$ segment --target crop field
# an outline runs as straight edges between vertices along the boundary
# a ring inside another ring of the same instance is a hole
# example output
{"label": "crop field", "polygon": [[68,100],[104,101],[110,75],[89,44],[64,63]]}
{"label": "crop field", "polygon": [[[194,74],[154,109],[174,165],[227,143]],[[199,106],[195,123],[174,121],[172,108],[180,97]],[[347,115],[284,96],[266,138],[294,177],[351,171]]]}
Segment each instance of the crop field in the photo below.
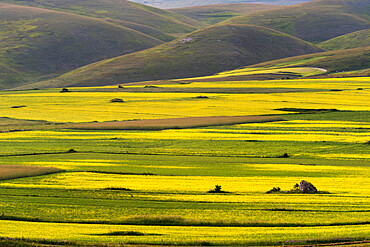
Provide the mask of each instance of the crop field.
{"label": "crop field", "polygon": [[[200,95],[198,83],[184,84],[175,84],[179,88],[194,87],[193,93],[152,93],[151,88],[147,88],[148,92],[137,93],[133,92],[80,92],[87,89],[71,89],[71,93],[59,93],[60,89],[1,92],[0,116],[18,119],[44,120],[55,122],[80,122],[149,119],[215,116],[231,116],[277,114],[284,112],[274,110],[280,108],[334,108],[339,110],[368,111],[370,107],[367,102],[370,95],[370,90],[357,90],[369,87],[367,77],[358,79],[324,79],[314,83],[310,80],[289,80],[258,82],[245,82],[243,87],[241,82],[220,82],[208,83],[208,87],[236,87],[240,89],[245,88],[264,88],[269,92],[271,88],[290,89],[310,89],[309,91],[319,90],[319,92],[309,92],[275,93],[263,94],[263,90],[258,93],[235,93],[229,94],[220,92]],[[120,98],[125,102],[109,102],[116,98]],[[199,99],[198,96],[205,96],[209,99]],[[24,106],[19,108],[11,108],[15,106]]]}
{"label": "crop field", "polygon": [[[86,88],[69,88],[69,92],[61,93],[56,89],[0,92],[0,245],[6,241],[21,239],[30,244],[70,245],[119,244],[150,245],[231,245],[258,246],[355,244],[366,246],[370,240],[370,151],[370,90],[367,77],[339,79],[311,79],[267,81],[220,81],[194,82],[179,80],[146,83],[118,86]],[[310,181],[320,192],[313,194],[300,193],[293,187],[302,180]],[[156,88],[171,89],[177,88],[180,92],[156,92]],[[152,129],[154,124],[171,124],[160,130]],[[218,92],[203,94],[201,90],[213,88]],[[282,188],[279,192],[265,193],[274,187]],[[71,129],[70,126],[86,126],[90,129]],[[221,193],[213,193],[217,185],[221,185]],[[130,126],[136,130],[122,129],[122,124]],[[222,91],[226,87],[240,92]],[[251,117],[264,120],[250,122]],[[112,98],[123,101],[111,102]],[[259,88],[258,92],[247,90]],[[239,122],[240,115],[246,118]],[[191,93],[181,89],[192,89]]]}
{"label": "crop field", "polygon": [[217,116],[213,117],[197,117],[183,118],[161,119],[155,119],[139,120],[116,122],[92,123],[71,125],[71,126],[67,128],[76,129],[98,130],[96,129],[105,130],[111,129],[115,130],[120,129],[125,130],[149,130],[153,129],[157,130],[170,129],[189,128],[200,127],[214,126],[221,125],[228,125],[248,123],[272,122],[275,121],[284,121],[284,119],[280,117],[266,116],[222,116]]}

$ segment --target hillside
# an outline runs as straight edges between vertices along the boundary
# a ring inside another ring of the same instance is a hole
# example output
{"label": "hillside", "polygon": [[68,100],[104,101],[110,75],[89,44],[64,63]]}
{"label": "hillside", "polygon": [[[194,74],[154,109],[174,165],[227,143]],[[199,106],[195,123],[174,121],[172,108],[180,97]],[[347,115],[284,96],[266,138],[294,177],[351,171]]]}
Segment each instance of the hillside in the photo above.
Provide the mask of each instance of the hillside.
{"label": "hillside", "polygon": [[310,2],[301,4],[280,9],[266,11],[262,13],[251,14],[243,17],[237,17],[227,20],[222,24],[248,24],[268,27],[294,36],[310,42],[318,43],[338,36],[357,31],[370,28],[369,19],[370,8],[368,0],[317,0]]}
{"label": "hillside", "polygon": [[1,26],[0,39],[0,88],[7,88],[12,87],[43,78],[61,74],[85,65],[104,59],[150,48],[162,42],[144,34],[98,19],[31,7],[27,7],[0,3],[0,22]]}
{"label": "hillside", "polygon": [[106,85],[137,81],[188,77],[208,75],[225,70],[280,58],[322,51],[321,49],[306,42],[279,32],[267,28],[245,25],[218,25],[197,31],[183,38],[143,51],[95,63],[75,70],[55,79],[35,84],[29,87],[50,87]]}
{"label": "hillside", "polygon": [[[341,74],[346,75],[353,75],[357,74],[363,76],[369,76],[370,74],[369,67],[370,69],[370,46],[359,48],[318,53],[299,56],[286,58],[253,65],[247,67],[252,68],[262,67],[271,68],[269,67],[275,68],[304,67],[316,67],[326,69],[328,75],[333,75],[337,74],[340,76]],[[342,74],[346,72],[350,72],[352,73]]]}
{"label": "hillside", "polygon": [[370,46],[370,29],[365,29],[367,30],[356,31],[358,32],[351,33],[334,38],[321,43],[320,46],[327,50],[334,50],[349,49],[353,48]]}
{"label": "hillside", "polygon": [[124,0],[96,0],[92,1],[78,0],[47,0],[49,1],[37,0],[30,1],[24,0],[0,0],[0,2],[16,4],[26,6],[30,6],[78,14],[97,18],[101,18],[144,33],[165,41],[173,40],[175,35],[192,32],[199,26],[203,25],[202,24],[190,18],[167,11]]}
{"label": "hillside", "polygon": [[[190,82],[215,82],[236,81],[269,80],[275,80],[320,77],[342,77],[365,76],[370,76],[370,47],[365,47],[363,48],[351,49],[336,51],[316,53],[280,59],[252,65],[232,70],[224,71],[210,76],[196,77],[176,80],[183,83]],[[145,81],[139,84],[145,84]],[[166,83],[164,80],[162,83]]]}
{"label": "hillside", "polygon": [[224,4],[239,3],[256,3],[256,2],[268,4],[283,5],[292,5],[301,3],[310,1],[308,0],[264,0],[260,1],[252,0],[203,0],[199,1],[179,0],[133,0],[131,1],[135,2],[148,5],[159,8],[166,9],[180,8],[197,6],[204,5]]}
{"label": "hillside", "polygon": [[208,5],[192,7],[172,9],[169,10],[175,13],[190,17],[190,18],[195,19],[206,24],[214,24],[228,19],[233,17],[245,15],[266,10],[276,9],[281,7],[281,6],[274,5],[260,4],[242,3],[237,3],[233,4],[228,4]]}

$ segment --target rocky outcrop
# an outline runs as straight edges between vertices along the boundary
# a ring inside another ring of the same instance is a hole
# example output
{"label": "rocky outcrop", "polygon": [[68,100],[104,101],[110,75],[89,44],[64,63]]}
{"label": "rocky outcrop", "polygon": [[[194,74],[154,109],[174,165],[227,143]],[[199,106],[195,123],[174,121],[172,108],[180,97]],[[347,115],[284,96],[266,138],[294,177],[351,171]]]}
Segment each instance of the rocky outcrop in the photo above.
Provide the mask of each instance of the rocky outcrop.
{"label": "rocky outcrop", "polygon": [[309,182],[308,182],[304,180],[303,179],[300,183],[299,190],[300,190],[304,193],[317,193],[318,191],[314,185]]}

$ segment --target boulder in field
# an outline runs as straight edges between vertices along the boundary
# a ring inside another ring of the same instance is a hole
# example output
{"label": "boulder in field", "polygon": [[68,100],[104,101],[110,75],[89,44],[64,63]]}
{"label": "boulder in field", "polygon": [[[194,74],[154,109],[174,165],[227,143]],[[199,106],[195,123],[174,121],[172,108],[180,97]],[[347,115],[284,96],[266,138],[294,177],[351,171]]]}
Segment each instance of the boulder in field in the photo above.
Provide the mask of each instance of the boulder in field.
{"label": "boulder in field", "polygon": [[308,182],[304,180],[303,179],[300,183],[299,190],[300,190],[304,193],[317,193],[318,191],[314,185],[309,182]]}

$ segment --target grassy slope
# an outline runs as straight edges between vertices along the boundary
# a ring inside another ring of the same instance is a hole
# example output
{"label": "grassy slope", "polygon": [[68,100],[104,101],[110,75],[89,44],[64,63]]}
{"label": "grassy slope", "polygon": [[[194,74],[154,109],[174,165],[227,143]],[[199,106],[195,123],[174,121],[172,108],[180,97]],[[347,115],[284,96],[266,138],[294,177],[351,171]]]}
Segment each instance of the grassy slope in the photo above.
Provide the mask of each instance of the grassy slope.
{"label": "grassy slope", "polygon": [[310,42],[321,42],[344,34],[370,28],[369,19],[369,6],[367,0],[317,0],[311,2],[305,3],[276,10],[272,10],[240,17],[236,17],[226,21],[226,23],[241,24],[249,24],[263,26],[278,30]]}
{"label": "grassy slope", "polygon": [[184,15],[202,22],[206,24],[214,24],[225,20],[234,17],[253,13],[258,12],[265,10],[269,10],[279,8],[282,6],[262,4],[238,3],[233,4],[225,4],[209,5],[192,7],[173,9],[169,10],[175,13]]}
{"label": "grassy slope", "polygon": [[162,40],[166,42],[175,38],[170,34],[184,33],[188,33],[195,30],[194,26],[198,26],[202,24],[193,19],[170,12],[139,4],[130,2],[125,0],[98,0],[94,1],[74,0],[53,0],[49,1],[41,0],[29,1],[5,0],[1,0],[1,2],[8,2],[22,5],[38,7],[66,12],[70,12],[82,15],[106,19],[109,21],[115,22],[125,27],[131,28]]}
{"label": "grassy slope", "polygon": [[304,2],[308,2],[310,0],[265,0],[261,1],[249,0],[203,0],[199,1],[179,0],[131,0],[134,2],[141,3],[160,8],[166,9],[181,8],[196,6],[201,5],[227,4],[236,3],[262,2],[266,4],[287,5],[292,5]]}
{"label": "grassy slope", "polygon": [[328,74],[345,71],[356,71],[363,70],[367,71],[367,76],[369,75],[370,61],[369,59],[370,55],[370,46],[367,47],[344,50],[326,52],[306,55],[277,60],[253,65],[249,67],[291,67],[299,66],[308,67],[316,67],[323,68],[328,70]]}
{"label": "grassy slope", "polygon": [[42,78],[60,74],[85,65],[104,59],[146,49],[161,44],[160,40],[127,28],[98,19],[43,9],[0,3],[0,23],[1,27],[0,34],[0,88],[12,87]]}
{"label": "grassy slope", "polygon": [[365,29],[367,30],[363,30],[352,33],[346,34],[326,41],[321,43],[320,46],[328,50],[334,50],[349,49],[353,48],[370,46],[370,29]]}
{"label": "grassy slope", "polygon": [[187,39],[179,39],[154,48],[128,55],[106,60],[83,67],[57,78],[53,82],[47,81],[32,85],[32,87],[56,87],[76,85],[84,86],[93,85],[105,85],[146,80],[164,79],[208,75],[218,72],[264,61],[303,54],[312,53],[321,51],[319,48],[301,40],[267,28],[245,25],[220,25],[201,30],[188,35]]}

